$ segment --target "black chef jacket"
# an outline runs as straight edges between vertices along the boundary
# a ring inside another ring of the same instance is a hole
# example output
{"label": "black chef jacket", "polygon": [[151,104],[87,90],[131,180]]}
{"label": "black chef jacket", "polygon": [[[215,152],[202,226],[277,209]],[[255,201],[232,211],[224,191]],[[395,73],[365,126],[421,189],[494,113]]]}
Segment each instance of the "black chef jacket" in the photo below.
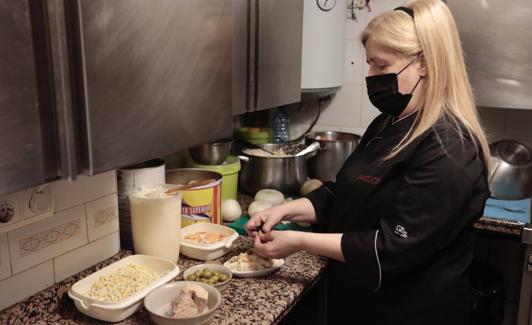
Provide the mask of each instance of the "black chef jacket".
{"label": "black chef jacket", "polygon": [[473,255],[473,222],[481,217],[486,199],[489,195],[486,172],[481,150],[462,127],[464,139],[449,118],[442,117],[433,127],[391,159],[383,160],[405,135],[415,121],[415,113],[395,122],[388,115],[380,115],[371,123],[357,148],[346,161],[338,174],[336,183],[328,182],[307,196],[313,204],[318,221],[318,231],[330,233],[343,233],[341,247],[346,263],[330,261],[328,268],[328,303],[327,316],[330,324],[392,324],[449,325],[468,324],[471,310],[471,298],[468,269]]}

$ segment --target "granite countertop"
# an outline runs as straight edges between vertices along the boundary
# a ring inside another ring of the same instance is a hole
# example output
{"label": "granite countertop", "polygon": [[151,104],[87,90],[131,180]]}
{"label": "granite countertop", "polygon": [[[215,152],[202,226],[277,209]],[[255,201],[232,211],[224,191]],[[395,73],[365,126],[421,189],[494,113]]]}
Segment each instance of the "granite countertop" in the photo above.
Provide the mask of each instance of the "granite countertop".
{"label": "granite countertop", "polygon": [[[326,264],[326,259],[306,252],[298,252],[285,259],[285,264],[279,271],[261,278],[233,278],[222,291],[223,300],[219,310],[209,324],[274,324],[279,322],[294,306],[305,292],[314,286],[321,276]],[[45,290],[3,311],[0,315],[0,324],[98,324],[102,322],[89,317],[77,311],[73,302],[68,296],[67,291],[75,282],[124,257],[133,254],[129,251],[121,251],[120,253]],[[216,261],[223,262],[233,256],[250,249],[253,245],[252,238],[240,236],[229,253]],[[152,324],[149,313],[143,308],[125,320],[114,324]],[[181,274],[189,267],[203,262],[187,258],[181,255],[178,263],[181,273],[176,279],[182,281]]]}

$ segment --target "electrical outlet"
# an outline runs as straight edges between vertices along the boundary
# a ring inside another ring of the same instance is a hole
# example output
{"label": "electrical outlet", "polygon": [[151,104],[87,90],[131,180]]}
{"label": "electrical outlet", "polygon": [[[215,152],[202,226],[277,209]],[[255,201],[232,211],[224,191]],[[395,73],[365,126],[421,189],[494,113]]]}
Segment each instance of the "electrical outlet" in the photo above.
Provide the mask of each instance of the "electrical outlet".
{"label": "electrical outlet", "polygon": [[48,185],[44,185],[39,187],[33,188],[26,191],[21,198],[22,206],[24,214],[24,219],[26,219],[41,215],[47,214],[52,215],[53,211],[53,198],[50,187]]}
{"label": "electrical outlet", "polygon": [[18,198],[15,194],[15,196],[9,196],[11,197],[0,198],[0,227],[8,224],[12,224],[17,222],[21,220],[22,213]]}

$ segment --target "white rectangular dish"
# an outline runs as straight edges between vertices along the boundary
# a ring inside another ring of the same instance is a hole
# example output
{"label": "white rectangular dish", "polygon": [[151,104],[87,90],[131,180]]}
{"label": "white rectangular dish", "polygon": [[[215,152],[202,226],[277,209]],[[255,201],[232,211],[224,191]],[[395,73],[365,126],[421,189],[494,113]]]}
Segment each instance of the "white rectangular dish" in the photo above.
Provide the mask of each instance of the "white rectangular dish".
{"label": "white rectangular dish", "polygon": [[[76,308],[81,312],[89,316],[103,321],[114,322],[120,321],[128,317],[138,310],[142,305],[143,299],[150,291],[174,279],[180,272],[179,268],[172,262],[162,258],[146,255],[133,255],[124,258],[82,279],[78,281],[69,289],[68,294],[70,298],[74,300]],[[98,282],[101,276],[109,275],[121,268],[130,264],[141,266],[149,272],[166,273],[158,279],[143,289],[120,301],[116,302],[109,302],[96,299],[89,296],[88,293],[94,283]]]}
{"label": "white rectangular dish", "polygon": [[[218,258],[226,254],[230,249],[233,243],[239,236],[235,230],[229,227],[211,223],[201,222],[203,223],[196,223],[181,229],[180,253],[184,255],[196,259],[206,261]],[[201,244],[183,239],[189,234],[195,233],[200,232],[221,233],[227,236],[225,239],[211,244]]]}

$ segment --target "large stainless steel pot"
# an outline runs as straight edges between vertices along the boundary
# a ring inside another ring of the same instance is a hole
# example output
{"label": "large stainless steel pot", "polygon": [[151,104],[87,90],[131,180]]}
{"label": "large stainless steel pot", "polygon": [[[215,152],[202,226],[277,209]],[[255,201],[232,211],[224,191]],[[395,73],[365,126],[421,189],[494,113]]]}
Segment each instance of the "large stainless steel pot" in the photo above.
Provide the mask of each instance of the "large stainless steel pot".
{"label": "large stainless steel pot", "polygon": [[[239,177],[239,188],[248,194],[253,195],[260,189],[269,188],[275,189],[288,194],[298,194],[301,186],[306,180],[308,175],[307,171],[306,160],[315,155],[317,151],[314,151],[301,156],[279,157],[266,157],[246,154],[238,155],[242,162],[242,168]],[[261,147],[273,152],[280,150],[284,146],[281,144],[262,144]]]}
{"label": "large stainless steel pot", "polygon": [[490,150],[495,164],[489,178],[490,188],[493,197],[500,199],[511,200],[517,200],[531,197],[532,193],[532,151],[525,145],[519,142],[511,140],[501,140],[490,145]]}
{"label": "large stainless steel pot", "polygon": [[309,177],[319,179],[323,181],[335,181],[337,173],[349,155],[354,151],[360,140],[360,136],[355,134],[342,132],[329,131],[310,133],[305,136],[305,142],[308,144],[316,141],[320,143],[320,149],[317,155],[308,161]]}

